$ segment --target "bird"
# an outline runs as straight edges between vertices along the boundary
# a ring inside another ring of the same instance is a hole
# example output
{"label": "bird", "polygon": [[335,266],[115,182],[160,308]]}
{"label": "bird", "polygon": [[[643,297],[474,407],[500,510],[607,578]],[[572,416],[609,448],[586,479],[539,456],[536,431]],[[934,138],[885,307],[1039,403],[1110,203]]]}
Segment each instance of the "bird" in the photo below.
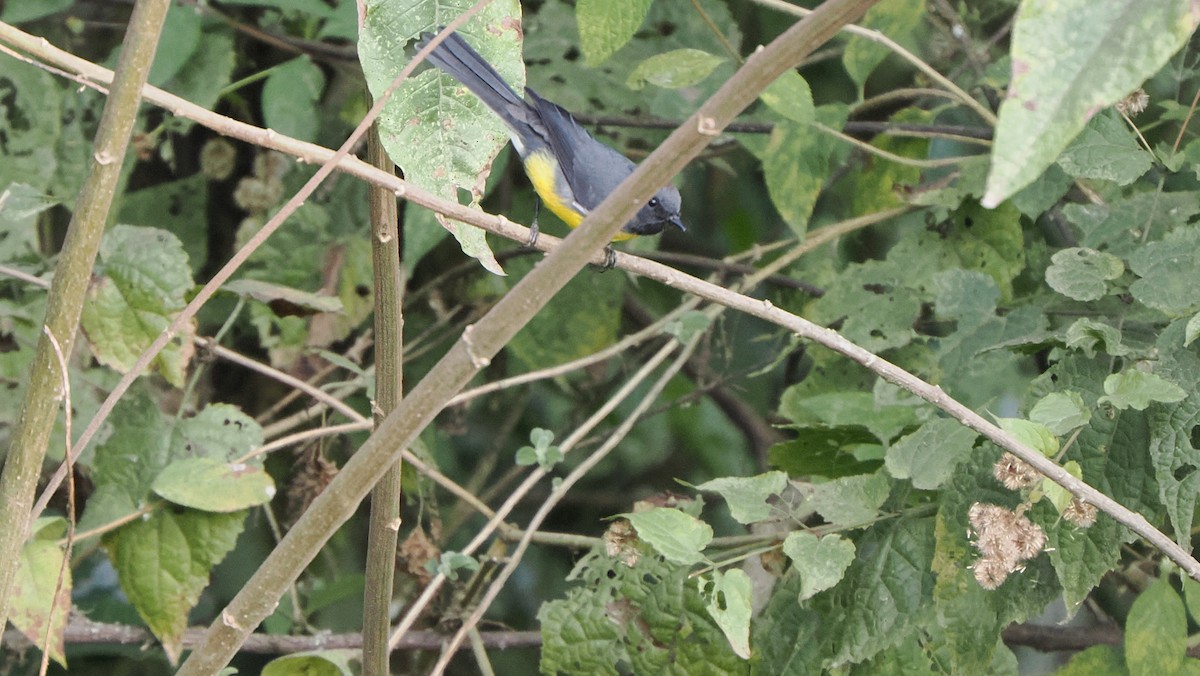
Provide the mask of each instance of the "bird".
{"label": "bird", "polygon": [[[459,33],[451,33],[426,56],[427,61],[451,76],[470,91],[502,120],[536,193],[551,211],[572,228],[577,227],[591,210],[600,204],[635,168],[635,164],[616,150],[598,141],[563,108],[545,99],[527,86],[523,99],[478,52]],[[686,232],[680,213],[682,196],[674,186],[668,185],[655,193],[621,229],[612,241],[623,241],[639,235],[657,235],[670,226]],[[536,212],[528,245],[536,244],[538,230]],[[427,32],[421,35],[417,47],[423,48],[436,34]],[[609,247],[606,267],[610,267],[616,256]]]}

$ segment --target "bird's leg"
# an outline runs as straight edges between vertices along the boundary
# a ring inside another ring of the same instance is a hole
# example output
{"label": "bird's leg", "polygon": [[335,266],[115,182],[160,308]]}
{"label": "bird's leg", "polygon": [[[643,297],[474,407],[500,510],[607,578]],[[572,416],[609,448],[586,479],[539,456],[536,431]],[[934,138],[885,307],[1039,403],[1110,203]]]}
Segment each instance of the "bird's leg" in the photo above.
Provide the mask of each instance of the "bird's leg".
{"label": "bird's leg", "polygon": [[616,263],[616,253],[611,244],[609,244],[604,248],[605,256],[605,262],[601,267],[600,272],[605,272],[614,268]]}
{"label": "bird's leg", "polygon": [[541,201],[540,197],[535,196],[534,211],[532,222],[530,229],[530,235],[525,245],[528,248],[533,248],[536,244],[540,233],[540,229],[538,223],[538,217]]}

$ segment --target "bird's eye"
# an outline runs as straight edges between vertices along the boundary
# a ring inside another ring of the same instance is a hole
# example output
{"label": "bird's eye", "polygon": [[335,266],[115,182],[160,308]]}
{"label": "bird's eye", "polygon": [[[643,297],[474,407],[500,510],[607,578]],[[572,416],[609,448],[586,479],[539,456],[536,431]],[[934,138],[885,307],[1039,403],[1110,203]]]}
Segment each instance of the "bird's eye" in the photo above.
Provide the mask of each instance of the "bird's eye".
{"label": "bird's eye", "polygon": [[648,205],[652,207],[656,207],[659,205],[659,201],[657,197],[656,197],[649,199]]}

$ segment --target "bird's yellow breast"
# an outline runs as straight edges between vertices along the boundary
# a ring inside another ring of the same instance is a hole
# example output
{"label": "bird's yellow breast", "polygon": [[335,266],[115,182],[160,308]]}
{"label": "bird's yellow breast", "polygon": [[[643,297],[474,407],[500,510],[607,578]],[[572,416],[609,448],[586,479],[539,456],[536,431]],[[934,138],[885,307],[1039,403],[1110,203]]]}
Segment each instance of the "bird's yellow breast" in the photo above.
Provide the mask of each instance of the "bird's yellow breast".
{"label": "bird's yellow breast", "polygon": [[[534,189],[547,207],[570,227],[575,228],[583,221],[585,214],[576,208],[571,197],[565,198],[556,191],[557,183],[560,173],[555,159],[545,148],[533,152],[524,159],[524,167]],[[632,234],[619,230],[611,241],[621,241],[635,237]]]}
{"label": "bird's yellow breast", "polygon": [[538,150],[530,154],[524,161],[524,168],[535,190],[548,208],[568,225],[573,228],[578,226],[584,218],[584,214],[576,209],[569,198],[565,199],[556,192],[557,179],[560,174],[557,170],[557,163],[546,150]]}

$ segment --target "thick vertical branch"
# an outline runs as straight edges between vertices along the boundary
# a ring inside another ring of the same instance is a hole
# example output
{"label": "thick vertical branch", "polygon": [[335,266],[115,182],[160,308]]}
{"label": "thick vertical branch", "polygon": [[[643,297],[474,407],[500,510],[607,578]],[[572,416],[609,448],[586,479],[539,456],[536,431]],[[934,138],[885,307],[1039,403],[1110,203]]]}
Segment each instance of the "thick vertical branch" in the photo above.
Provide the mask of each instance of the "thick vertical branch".
{"label": "thick vertical branch", "polygon": [[[376,393],[373,411],[376,427],[396,407],[402,396],[402,309],[404,277],[400,262],[396,196],[395,192],[373,185],[369,191],[372,230],[375,306],[375,365]],[[398,534],[401,521],[401,493],[402,461],[396,460],[372,491],[365,573],[363,636],[363,663],[365,676],[386,676],[390,673],[388,643],[390,620],[389,608],[392,595]],[[369,162],[388,173],[394,172],[394,165],[384,150],[378,136],[377,128],[373,128],[368,141]]]}
{"label": "thick vertical branch", "polygon": [[170,4],[169,0],[139,0],[134,7],[112,86],[95,139],[89,175],[82,187],[57,265],[48,298],[43,332],[33,361],[22,406],[0,482],[0,522],[6,525],[0,532],[0,628],[7,622],[11,588],[16,572],[36,486],[63,393],[60,386],[65,376],[60,371],[51,340],[57,340],[63,354],[71,353],[88,284],[117,185],[141,99],[141,91],[151,67],[164,19]]}

